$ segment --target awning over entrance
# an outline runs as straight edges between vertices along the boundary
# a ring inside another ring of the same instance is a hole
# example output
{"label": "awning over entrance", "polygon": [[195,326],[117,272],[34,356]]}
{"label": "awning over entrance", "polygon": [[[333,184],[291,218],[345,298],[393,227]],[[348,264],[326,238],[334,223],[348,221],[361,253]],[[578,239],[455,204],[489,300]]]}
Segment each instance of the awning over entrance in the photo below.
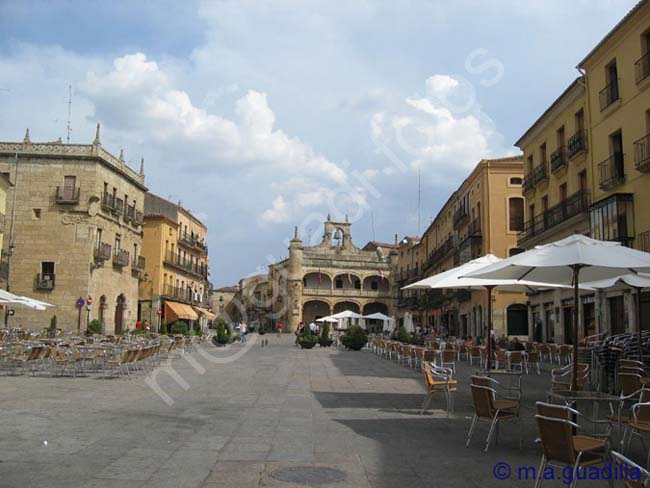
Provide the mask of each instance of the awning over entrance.
{"label": "awning over entrance", "polygon": [[215,320],[217,316],[213,313],[204,308],[198,307],[193,307],[194,310],[198,313],[205,316],[207,320]]}
{"label": "awning over entrance", "polygon": [[167,323],[173,322],[177,320],[197,320],[198,316],[192,307],[188,305],[176,302],[170,301],[165,301],[166,312],[165,315]]}

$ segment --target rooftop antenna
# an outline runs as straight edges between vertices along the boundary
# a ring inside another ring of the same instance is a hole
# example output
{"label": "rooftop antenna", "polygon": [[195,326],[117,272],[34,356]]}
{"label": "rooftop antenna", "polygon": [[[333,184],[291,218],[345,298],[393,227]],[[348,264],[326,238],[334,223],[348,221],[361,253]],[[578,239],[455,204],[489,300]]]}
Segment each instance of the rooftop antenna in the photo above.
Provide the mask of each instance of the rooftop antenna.
{"label": "rooftop antenna", "polygon": [[372,229],[373,241],[376,241],[375,230],[374,216],[374,212],[372,210],[371,213],[371,221]]}
{"label": "rooftop antenna", "polygon": [[69,87],[69,92],[68,107],[67,128],[67,137],[66,141],[69,145],[70,141],[71,131],[72,131],[71,126],[71,115],[72,93],[72,88],[70,84]]}
{"label": "rooftop antenna", "polygon": [[417,233],[418,237],[420,235],[421,227],[421,170],[422,169],[418,168],[418,189],[417,212]]}

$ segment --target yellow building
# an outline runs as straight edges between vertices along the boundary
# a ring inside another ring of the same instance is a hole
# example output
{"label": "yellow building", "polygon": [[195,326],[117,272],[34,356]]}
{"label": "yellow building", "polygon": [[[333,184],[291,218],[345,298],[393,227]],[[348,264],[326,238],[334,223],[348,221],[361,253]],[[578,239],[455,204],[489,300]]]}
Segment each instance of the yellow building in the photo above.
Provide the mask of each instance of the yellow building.
{"label": "yellow building", "polygon": [[[400,290],[406,285],[447,270],[488,253],[504,258],[520,252],[517,243],[517,233],[523,228],[524,202],[522,195],[523,166],[521,156],[515,156],[481,161],[448,200],[420,238],[408,237],[402,240],[396,252],[393,271],[397,281],[397,322],[403,322],[407,312],[417,325],[430,326],[457,336],[483,336],[487,322],[487,295],[485,291],[445,290]],[[493,295],[494,328],[498,335],[529,336],[524,294],[495,291]]]}
{"label": "yellow building", "polygon": [[[574,233],[586,234],[598,239],[618,241],[645,251],[650,251],[650,185],[650,51],[650,1],[644,0],[637,4],[577,66],[583,74],[573,82],[515,144],[524,152],[525,163],[524,194],[526,201],[526,223],[518,238],[519,246],[528,249],[536,245],[555,241]],[[634,330],[633,298],[628,292],[618,291],[583,293],[578,308],[582,326],[579,332],[580,337],[602,332],[613,334]],[[534,294],[530,297],[531,318],[535,326],[536,338],[570,343],[574,305],[570,290]],[[650,297],[644,296],[645,307],[650,307]]]}
{"label": "yellow building", "polygon": [[210,311],[212,291],[210,287],[208,271],[208,258],[206,240],[207,228],[188,211],[181,206],[150,193],[146,193],[144,205],[144,223],[142,255],[145,259],[145,278],[140,287],[139,317],[154,324],[168,324],[181,320],[191,323],[199,323],[203,329],[216,317]]}

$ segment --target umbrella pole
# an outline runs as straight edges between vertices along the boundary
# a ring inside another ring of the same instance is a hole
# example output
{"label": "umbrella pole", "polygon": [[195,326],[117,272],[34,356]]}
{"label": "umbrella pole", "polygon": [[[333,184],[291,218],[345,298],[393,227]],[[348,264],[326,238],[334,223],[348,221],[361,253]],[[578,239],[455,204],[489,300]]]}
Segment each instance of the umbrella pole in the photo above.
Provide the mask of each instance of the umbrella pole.
{"label": "umbrella pole", "polygon": [[637,287],[633,287],[636,292],[636,322],[638,333],[639,358],[640,361],[643,362],[642,331],[641,322],[641,288]]}
{"label": "umbrella pole", "polygon": [[488,322],[487,345],[487,355],[486,370],[489,372],[491,368],[492,348],[492,330],[493,326],[492,311],[492,291],[495,286],[486,286],[488,302],[487,306]]}
{"label": "umbrella pole", "polygon": [[574,265],[573,268],[574,301],[573,316],[573,346],[574,348],[573,355],[572,391],[577,391],[578,350],[578,341],[579,319],[579,279],[580,265]]}

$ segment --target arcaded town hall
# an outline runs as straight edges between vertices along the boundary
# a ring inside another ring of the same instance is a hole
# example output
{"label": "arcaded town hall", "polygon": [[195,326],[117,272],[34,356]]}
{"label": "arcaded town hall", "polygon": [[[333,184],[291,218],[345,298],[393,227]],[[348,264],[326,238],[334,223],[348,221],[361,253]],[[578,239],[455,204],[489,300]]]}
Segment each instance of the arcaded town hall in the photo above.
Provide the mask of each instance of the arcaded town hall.
{"label": "arcaded town hall", "polygon": [[285,330],[294,331],[300,321],[308,323],[317,318],[348,310],[364,314],[379,312],[389,314],[394,306],[391,290],[391,264],[389,252],[392,245],[369,245],[360,250],[352,241],[351,226],[346,217],[345,222],[333,222],[329,216],[324,225],[324,235],[321,243],[315,246],[304,246],[296,231],[294,238],[290,241],[288,258],[270,266],[268,294],[266,302],[272,309],[275,320],[283,323]]}

